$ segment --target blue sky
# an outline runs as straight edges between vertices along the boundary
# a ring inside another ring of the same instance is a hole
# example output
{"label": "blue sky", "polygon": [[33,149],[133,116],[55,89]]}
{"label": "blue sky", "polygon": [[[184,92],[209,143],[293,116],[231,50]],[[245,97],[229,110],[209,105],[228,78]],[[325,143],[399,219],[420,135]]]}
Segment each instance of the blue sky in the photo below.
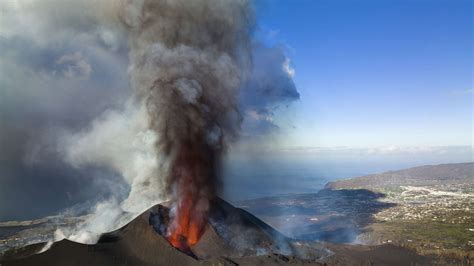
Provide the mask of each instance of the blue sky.
{"label": "blue sky", "polygon": [[283,142],[287,146],[346,146],[357,147],[394,145],[399,146],[423,146],[472,145],[473,90],[472,77],[472,2],[461,0],[402,0],[394,1],[366,0],[362,1],[316,0],[280,0],[276,1],[259,1],[256,6],[259,28],[257,35],[270,45],[283,45],[296,73],[294,79],[301,96],[300,100],[292,105],[287,115],[280,116],[280,123],[286,136]]}

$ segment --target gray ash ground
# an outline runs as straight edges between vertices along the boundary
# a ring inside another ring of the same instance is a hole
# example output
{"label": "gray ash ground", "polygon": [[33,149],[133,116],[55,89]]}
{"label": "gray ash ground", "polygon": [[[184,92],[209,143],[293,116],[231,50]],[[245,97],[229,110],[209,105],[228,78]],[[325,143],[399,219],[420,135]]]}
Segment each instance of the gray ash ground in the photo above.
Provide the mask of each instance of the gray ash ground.
{"label": "gray ash ground", "polygon": [[385,209],[396,206],[392,203],[387,203],[379,201],[385,195],[362,189],[355,190],[322,190],[317,193],[291,195],[276,197],[272,197],[240,202],[236,205],[243,208],[259,217],[285,234],[296,239],[313,240],[319,240],[337,243],[351,243],[358,242],[357,236],[362,233],[365,227],[374,221],[373,215]]}

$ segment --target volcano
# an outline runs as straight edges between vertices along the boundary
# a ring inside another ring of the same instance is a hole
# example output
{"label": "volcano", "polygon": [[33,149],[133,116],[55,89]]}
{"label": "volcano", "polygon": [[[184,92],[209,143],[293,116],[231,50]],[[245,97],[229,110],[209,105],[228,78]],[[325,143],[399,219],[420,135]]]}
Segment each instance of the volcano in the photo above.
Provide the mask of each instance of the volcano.
{"label": "volcano", "polygon": [[[167,223],[169,222],[169,208],[166,203],[152,207],[120,229],[102,235],[97,244],[91,245],[82,244],[66,240],[55,242],[47,251],[36,254],[45,247],[46,243],[36,244],[8,252],[3,258],[1,265],[183,265],[279,265],[283,264],[312,265],[358,265],[370,263],[389,265],[401,265],[413,263],[424,264],[428,263],[428,259],[405,249],[387,245],[379,247],[364,247],[333,245],[316,242],[301,242],[286,237],[265,223],[246,211],[234,207],[223,200],[217,198],[212,202],[208,221],[198,242],[185,250],[176,247],[170,241],[166,234]],[[335,252],[329,251],[328,246]]]}

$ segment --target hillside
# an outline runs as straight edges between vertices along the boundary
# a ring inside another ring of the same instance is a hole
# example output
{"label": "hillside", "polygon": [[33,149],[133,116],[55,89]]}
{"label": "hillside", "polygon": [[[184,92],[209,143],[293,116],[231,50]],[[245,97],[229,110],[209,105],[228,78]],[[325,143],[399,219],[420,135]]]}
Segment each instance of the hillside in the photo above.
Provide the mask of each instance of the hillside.
{"label": "hillside", "polygon": [[348,189],[355,188],[376,189],[403,186],[438,186],[456,184],[474,183],[474,163],[459,163],[457,164],[445,164],[430,166],[422,166],[396,171],[391,171],[383,173],[330,182],[324,187],[328,189]]}

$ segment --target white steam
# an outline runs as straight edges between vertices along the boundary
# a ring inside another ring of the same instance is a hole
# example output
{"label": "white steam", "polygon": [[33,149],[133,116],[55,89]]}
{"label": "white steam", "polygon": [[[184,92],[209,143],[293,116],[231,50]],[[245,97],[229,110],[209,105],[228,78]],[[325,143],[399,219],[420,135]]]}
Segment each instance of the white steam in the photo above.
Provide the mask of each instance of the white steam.
{"label": "white steam", "polygon": [[164,201],[164,196],[161,192],[163,186],[160,182],[158,170],[158,158],[155,151],[154,144],[157,138],[155,133],[148,129],[148,115],[143,105],[137,105],[129,102],[123,110],[109,110],[97,118],[87,130],[73,134],[63,136],[60,147],[65,160],[75,167],[92,166],[106,167],[121,174],[130,187],[130,192],[128,196],[122,203],[113,198],[99,203],[94,209],[93,213],[83,224],[79,225],[75,232],[69,232],[68,238],[81,243],[94,243],[102,233],[114,230],[122,226],[134,216],[142,212],[151,206]]}
{"label": "white steam", "polygon": [[158,162],[154,147],[156,136],[154,132],[148,129],[148,116],[144,107],[129,103],[124,110],[108,111],[94,121],[88,130],[64,137],[61,147],[64,147],[65,160],[75,167],[81,167],[87,165],[105,166],[121,174],[132,189],[127,200],[123,202],[122,206],[126,211],[135,212],[141,211],[152,204],[163,200],[160,190],[161,185],[159,179],[151,178],[157,175]]}

